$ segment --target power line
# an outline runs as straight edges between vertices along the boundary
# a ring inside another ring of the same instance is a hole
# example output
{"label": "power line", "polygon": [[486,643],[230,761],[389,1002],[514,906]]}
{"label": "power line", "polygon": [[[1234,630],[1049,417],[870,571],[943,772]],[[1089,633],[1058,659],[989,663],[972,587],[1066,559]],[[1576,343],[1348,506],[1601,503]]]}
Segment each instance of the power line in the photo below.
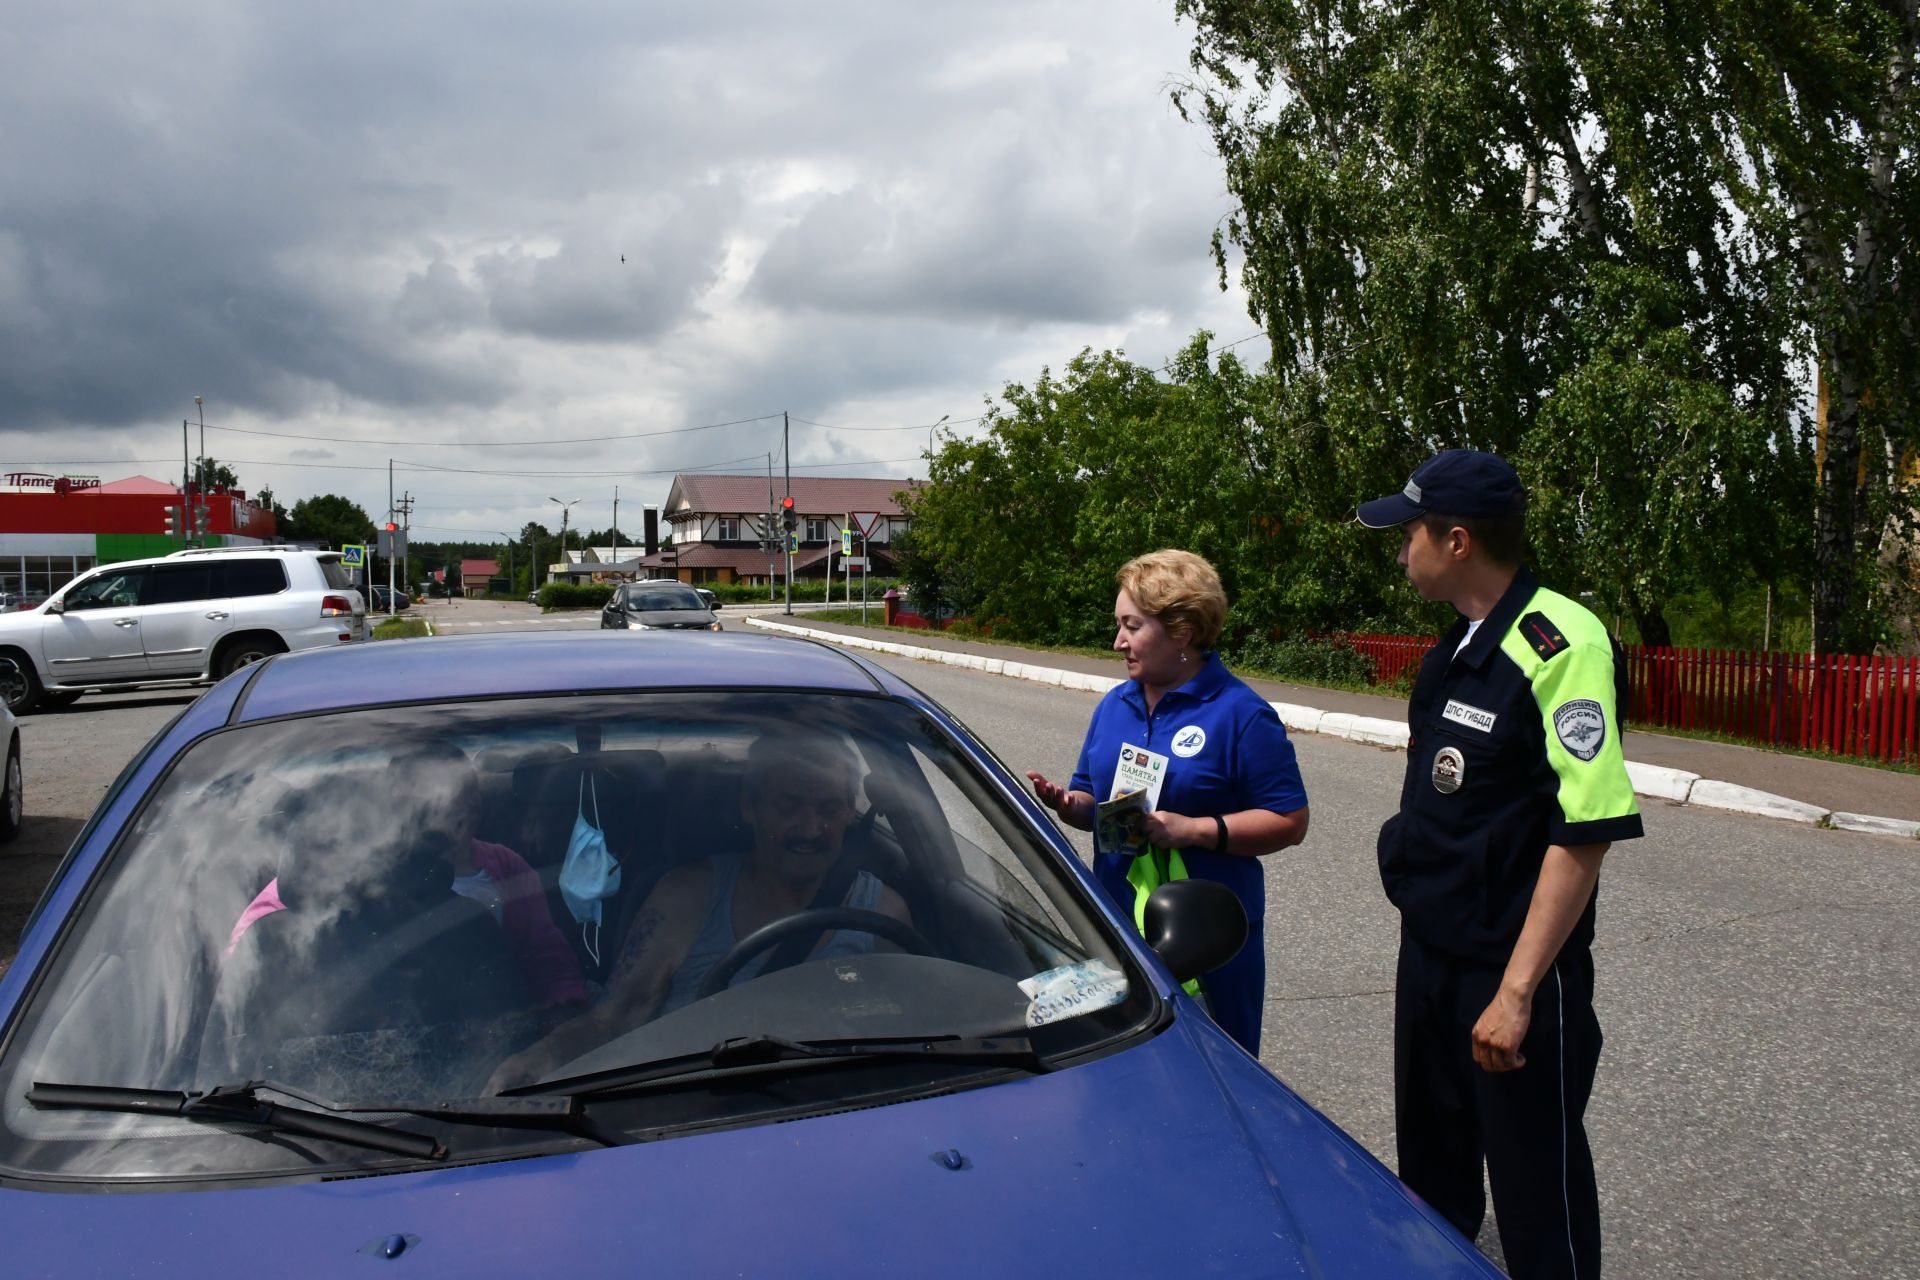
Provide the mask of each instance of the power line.
{"label": "power line", "polygon": [[208,429],[235,434],[285,440],[316,441],[341,445],[370,445],[404,447],[532,448],[566,444],[597,443],[684,434],[764,421],[781,415],[764,414],[748,418],[669,429],[580,438],[502,441],[464,440],[383,440],[333,435],[325,436],[227,427],[208,424]]}

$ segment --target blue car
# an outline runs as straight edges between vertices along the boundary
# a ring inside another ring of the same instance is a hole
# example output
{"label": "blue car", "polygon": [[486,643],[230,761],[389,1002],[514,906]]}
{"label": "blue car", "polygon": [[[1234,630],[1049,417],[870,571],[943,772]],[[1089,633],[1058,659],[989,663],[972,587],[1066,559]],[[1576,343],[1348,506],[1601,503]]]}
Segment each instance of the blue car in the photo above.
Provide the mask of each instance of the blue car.
{"label": "blue car", "polygon": [[1495,1269],[1353,1141],[1230,1042],[1178,985],[1232,956],[1247,932],[1233,895],[1205,882],[1162,886],[1147,909],[1146,940],[1116,911],[1017,780],[940,707],[886,671],[825,645],[754,635],[628,637],[600,632],[446,638],[272,657],[220,682],[151,742],[111,789],[51,883],[0,986],[0,1226],[8,1277],[152,1276],[1103,1275],[1489,1276]]}

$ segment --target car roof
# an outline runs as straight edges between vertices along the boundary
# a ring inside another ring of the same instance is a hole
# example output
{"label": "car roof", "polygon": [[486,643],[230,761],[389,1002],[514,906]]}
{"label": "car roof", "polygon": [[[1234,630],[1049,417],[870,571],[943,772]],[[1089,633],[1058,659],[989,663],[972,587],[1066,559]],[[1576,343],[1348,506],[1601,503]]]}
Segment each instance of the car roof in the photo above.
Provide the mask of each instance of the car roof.
{"label": "car roof", "polygon": [[754,633],[663,633],[640,636],[624,631],[585,631],[456,636],[365,643],[279,656],[257,666],[233,718],[243,722],[359,706],[598,691],[698,689],[803,689],[828,692],[911,694],[910,688],[836,649],[814,642]]}

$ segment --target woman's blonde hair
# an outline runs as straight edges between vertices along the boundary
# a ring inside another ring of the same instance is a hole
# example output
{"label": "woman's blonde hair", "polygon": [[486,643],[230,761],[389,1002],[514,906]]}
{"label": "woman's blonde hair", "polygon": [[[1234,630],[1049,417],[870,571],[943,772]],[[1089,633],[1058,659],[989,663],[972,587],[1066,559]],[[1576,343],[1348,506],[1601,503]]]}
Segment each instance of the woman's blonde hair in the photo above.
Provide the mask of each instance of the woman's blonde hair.
{"label": "woman's blonde hair", "polygon": [[1212,650],[1223,629],[1228,603],[1220,577],[1212,565],[1201,556],[1183,550],[1165,549],[1135,557],[1116,573],[1116,583],[1144,613],[1159,620],[1171,633],[1184,630],[1192,646],[1203,651]]}

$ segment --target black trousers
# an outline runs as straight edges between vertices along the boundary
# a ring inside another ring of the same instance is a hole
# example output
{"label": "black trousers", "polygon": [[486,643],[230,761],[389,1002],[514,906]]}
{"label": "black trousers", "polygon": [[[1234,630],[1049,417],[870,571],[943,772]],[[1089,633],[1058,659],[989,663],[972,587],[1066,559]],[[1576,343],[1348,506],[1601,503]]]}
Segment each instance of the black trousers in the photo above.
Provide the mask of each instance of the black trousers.
{"label": "black trousers", "polygon": [[1526,1065],[1512,1072],[1489,1073],[1473,1063],[1470,1031],[1496,993],[1503,969],[1469,962],[1433,949],[1403,930],[1396,985],[1395,1034],[1396,1131],[1401,1179],[1471,1240],[1484,1222],[1483,1159],[1507,1266],[1515,1280],[1549,1277],[1598,1280],[1601,1254],[1597,1186],[1583,1120],[1603,1040],[1592,1006],[1593,964],[1585,947],[1564,951],[1537,989],[1522,1050]]}

